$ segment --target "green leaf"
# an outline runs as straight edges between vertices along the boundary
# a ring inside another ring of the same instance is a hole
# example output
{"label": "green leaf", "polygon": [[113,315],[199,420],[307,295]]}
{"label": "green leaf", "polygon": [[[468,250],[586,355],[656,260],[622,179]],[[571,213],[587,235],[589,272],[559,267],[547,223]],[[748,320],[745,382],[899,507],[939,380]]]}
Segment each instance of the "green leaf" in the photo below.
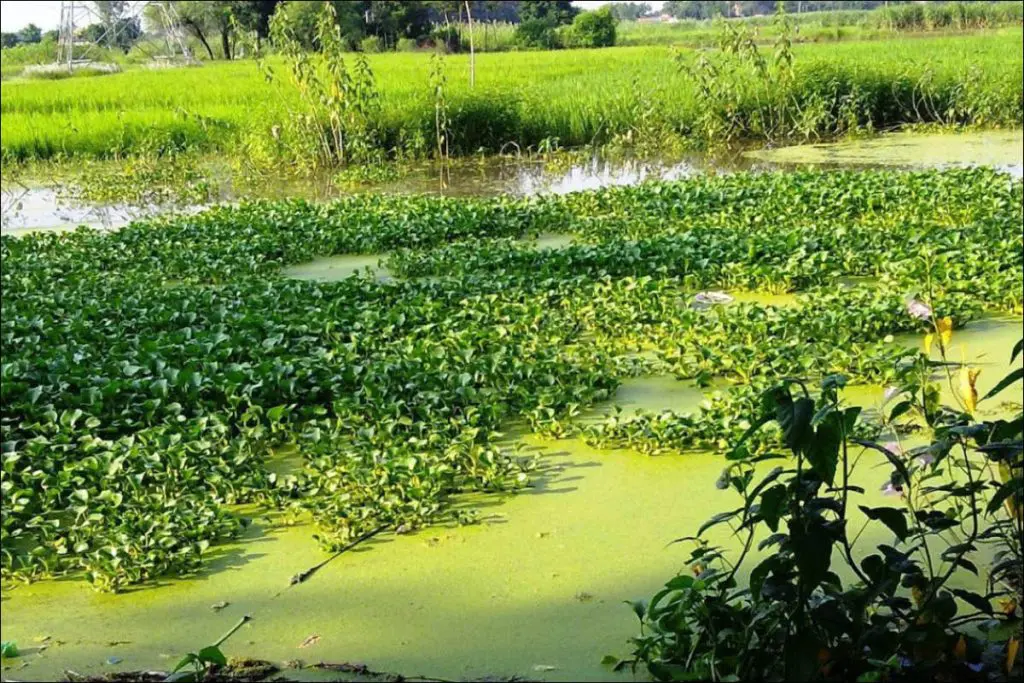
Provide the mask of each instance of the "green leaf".
{"label": "green leaf", "polygon": [[907,399],[896,404],[891,411],[889,417],[890,422],[894,421],[899,417],[906,413],[913,407],[913,403]]}
{"label": "green leaf", "polygon": [[798,682],[809,681],[813,679],[818,669],[818,655],[820,648],[816,638],[811,632],[801,631],[787,637],[783,654],[785,666],[785,680]]}
{"label": "green leaf", "polygon": [[987,506],[986,510],[988,514],[992,514],[999,510],[1005,501],[1012,496],[1017,496],[1024,499],[1024,479],[1017,477],[1007,481],[1000,485],[996,492],[992,497]]}
{"label": "green leaf", "polygon": [[872,508],[864,506],[859,506],[860,509],[869,519],[882,522],[886,526],[902,541],[905,541],[909,533],[908,522],[905,514],[905,510],[891,507],[880,507]]}
{"label": "green leaf", "polygon": [[794,402],[787,388],[779,388],[774,391],[772,395],[774,399],[776,420],[783,430],[784,440],[788,448],[796,454],[803,451],[811,430],[811,424],[814,414],[814,401],[809,398],[800,398]]}
{"label": "green leaf", "polygon": [[634,613],[641,622],[643,622],[647,609],[646,603],[642,600],[637,600],[633,601],[623,601],[627,604],[630,605]]}
{"label": "green leaf", "polygon": [[840,423],[842,416],[838,413],[832,413],[815,429],[814,438],[810,440],[806,447],[806,457],[815,473],[826,483],[830,486],[834,483],[838,463],[842,434]]}
{"label": "green leaf", "polygon": [[227,659],[218,646],[206,646],[198,652],[198,658],[201,662],[223,666],[227,666]]}
{"label": "green leaf", "polygon": [[735,517],[743,511],[743,508],[738,508],[731,511],[716,514],[701,526],[696,535],[701,536],[707,530],[715,526],[726,522]]}
{"label": "green leaf", "polygon": [[15,641],[2,641],[0,644],[0,657],[7,658],[15,658],[20,656],[19,650]]}
{"label": "green leaf", "polygon": [[765,580],[768,576],[779,564],[780,560],[778,556],[772,555],[767,558],[756,566],[751,572],[749,582],[752,599],[756,602],[760,599],[761,590]]}
{"label": "green leaf", "polygon": [[775,533],[778,529],[779,520],[782,514],[787,496],[787,488],[783,485],[779,484],[767,490],[761,497],[759,512],[768,527]]}
{"label": "green leaf", "polygon": [[794,524],[792,517],[790,521],[790,539],[797,567],[802,579],[804,589],[808,594],[816,588],[826,576],[831,564],[833,540],[828,533],[821,525],[820,521],[803,520],[803,526]]}
{"label": "green leaf", "polygon": [[954,595],[981,612],[989,615],[993,614],[993,610],[990,601],[976,593],[962,589],[952,588],[951,590]]}
{"label": "green leaf", "polygon": [[1020,381],[1024,376],[1024,368],[1017,368],[1006,376],[981,399],[984,400],[988,399],[998,394],[1003,390],[1014,383]]}
{"label": "green leaf", "polygon": [[869,441],[858,439],[853,439],[854,443],[877,451],[882,453],[898,472],[901,476],[903,482],[911,482],[910,474],[905,464],[897,457],[887,449],[876,443]]}

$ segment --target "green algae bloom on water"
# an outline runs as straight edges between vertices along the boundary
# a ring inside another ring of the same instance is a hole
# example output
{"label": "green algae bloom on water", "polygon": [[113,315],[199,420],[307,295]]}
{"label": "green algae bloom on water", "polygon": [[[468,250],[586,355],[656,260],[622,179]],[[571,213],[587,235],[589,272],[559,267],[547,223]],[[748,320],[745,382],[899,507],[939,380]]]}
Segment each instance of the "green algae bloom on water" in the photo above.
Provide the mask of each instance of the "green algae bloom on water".
{"label": "green algae bloom on water", "polygon": [[989,166],[1007,169],[1019,176],[1024,162],[1024,134],[1021,130],[948,133],[933,133],[903,132],[831,143],[802,145],[745,152],[747,157],[778,164],[836,166],[899,166],[904,167]]}

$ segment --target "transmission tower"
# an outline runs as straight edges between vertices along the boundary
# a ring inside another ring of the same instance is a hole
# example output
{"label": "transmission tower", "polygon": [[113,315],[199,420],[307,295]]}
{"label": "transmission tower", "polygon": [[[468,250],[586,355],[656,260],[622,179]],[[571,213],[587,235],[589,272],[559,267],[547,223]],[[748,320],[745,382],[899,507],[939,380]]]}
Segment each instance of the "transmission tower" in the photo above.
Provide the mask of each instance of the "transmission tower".
{"label": "transmission tower", "polygon": [[[58,33],[57,68],[73,71],[76,64],[88,63],[98,45],[115,45],[120,35],[126,28],[125,23],[116,20],[125,17],[142,17],[144,10],[151,5],[158,9],[154,14],[164,38],[165,55],[151,55],[142,43],[139,48],[151,58],[163,64],[178,62],[196,63],[182,31],[180,19],[172,3],[143,1],[129,2],[118,18],[104,17],[92,2],[62,0],[60,24]],[[79,40],[76,35],[81,29],[93,24],[100,24],[103,30],[95,42]]]}

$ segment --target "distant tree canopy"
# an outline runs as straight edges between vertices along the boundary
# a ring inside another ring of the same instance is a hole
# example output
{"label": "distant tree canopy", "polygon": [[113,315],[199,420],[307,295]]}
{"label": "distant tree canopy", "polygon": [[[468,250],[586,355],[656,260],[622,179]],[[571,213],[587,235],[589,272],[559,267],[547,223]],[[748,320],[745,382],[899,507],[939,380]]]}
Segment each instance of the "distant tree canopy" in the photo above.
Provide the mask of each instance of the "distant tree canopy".
{"label": "distant tree canopy", "polygon": [[79,37],[90,42],[106,47],[119,49],[127,53],[142,35],[141,23],[138,17],[119,17],[107,23],[92,24],[86,27],[79,33]]}
{"label": "distant tree canopy", "polygon": [[100,22],[88,26],[80,31],[79,37],[83,39],[105,47],[119,49],[126,52],[142,37],[142,29],[140,17],[129,14],[129,3],[124,0],[101,0],[94,3]]}
{"label": "distant tree canopy", "polygon": [[569,24],[580,11],[568,0],[522,0],[519,4],[519,17],[524,22],[539,19],[556,25]]}
{"label": "distant tree canopy", "polygon": [[315,38],[315,27],[318,16],[327,1],[333,5],[342,38],[351,50],[363,44],[365,38],[377,38],[379,46],[385,49],[392,49],[400,38],[419,40],[426,38],[430,34],[431,26],[430,14],[432,10],[439,13],[445,10],[455,12],[461,3],[432,3],[420,1],[393,2],[383,1],[306,0],[292,0],[278,4],[273,20],[291,33],[292,37],[307,48],[316,49]]}
{"label": "distant tree canopy", "polygon": [[[719,17],[736,17],[773,14],[778,8],[778,2],[774,0],[667,0],[663,3],[662,12],[677,18],[704,19]],[[786,12],[803,12],[853,10],[869,10],[888,5],[906,4],[912,0],[835,0],[784,0],[783,5]]]}
{"label": "distant tree canopy", "polygon": [[652,13],[652,6],[646,2],[623,2],[609,5],[612,15],[617,19],[623,21],[633,21],[641,17],[651,15]]}
{"label": "distant tree canopy", "polygon": [[217,57],[210,42],[212,36],[219,37],[221,57],[231,60],[234,56],[236,38],[234,34],[236,26],[255,33],[259,39],[267,38],[269,31],[269,20],[281,0],[164,0],[159,3],[152,3],[146,10],[147,20],[158,25],[160,9],[156,4],[173,5],[183,27],[201,43],[211,60]]}
{"label": "distant tree canopy", "polygon": [[42,31],[37,25],[30,23],[18,32],[17,31],[18,43],[37,43],[41,41],[42,37]]}

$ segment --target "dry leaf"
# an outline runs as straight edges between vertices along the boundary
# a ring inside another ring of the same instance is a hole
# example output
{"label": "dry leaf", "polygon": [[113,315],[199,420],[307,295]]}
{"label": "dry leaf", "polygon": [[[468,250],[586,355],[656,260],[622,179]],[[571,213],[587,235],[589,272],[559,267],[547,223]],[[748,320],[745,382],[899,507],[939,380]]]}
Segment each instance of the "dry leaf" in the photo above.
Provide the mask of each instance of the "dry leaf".
{"label": "dry leaf", "polygon": [[309,647],[316,644],[320,640],[320,636],[317,634],[312,634],[305,639],[298,647],[303,648]]}
{"label": "dry leaf", "polygon": [[976,409],[978,398],[978,392],[976,388],[976,380],[981,371],[980,369],[974,369],[963,366],[960,371],[960,392],[966,408],[968,412],[973,415]]}
{"label": "dry leaf", "polygon": [[936,327],[941,343],[942,348],[947,349],[952,339],[953,323],[952,318],[947,316],[937,320]]}
{"label": "dry leaf", "polygon": [[965,659],[966,656],[967,644],[966,640],[964,636],[960,636],[954,649],[954,653],[957,658],[961,660]]}

